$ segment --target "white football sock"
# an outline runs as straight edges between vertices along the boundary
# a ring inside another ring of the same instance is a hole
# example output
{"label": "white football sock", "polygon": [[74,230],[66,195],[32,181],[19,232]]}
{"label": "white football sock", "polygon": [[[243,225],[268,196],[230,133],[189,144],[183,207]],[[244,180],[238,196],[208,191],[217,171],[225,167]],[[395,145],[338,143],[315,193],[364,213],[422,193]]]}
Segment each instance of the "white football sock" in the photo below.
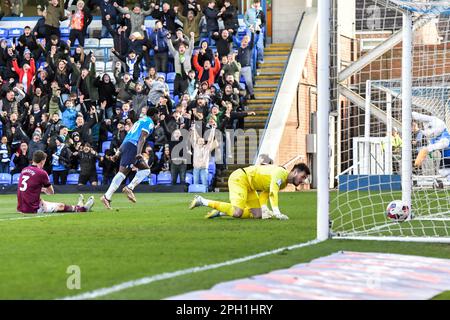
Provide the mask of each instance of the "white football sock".
{"label": "white football sock", "polygon": [[141,183],[144,179],[150,175],[150,169],[145,169],[143,170],[138,170],[134,178],[127,186],[129,189],[134,190],[135,187]]}
{"label": "white football sock", "polygon": [[119,172],[114,176],[110,186],[105,194],[105,195],[108,200],[111,200],[111,198],[115,191],[120,187],[121,183],[125,180],[126,176],[123,173]]}
{"label": "white football sock", "polygon": [[203,206],[208,206],[209,204],[209,200],[206,199],[201,196],[199,197],[201,202]]}

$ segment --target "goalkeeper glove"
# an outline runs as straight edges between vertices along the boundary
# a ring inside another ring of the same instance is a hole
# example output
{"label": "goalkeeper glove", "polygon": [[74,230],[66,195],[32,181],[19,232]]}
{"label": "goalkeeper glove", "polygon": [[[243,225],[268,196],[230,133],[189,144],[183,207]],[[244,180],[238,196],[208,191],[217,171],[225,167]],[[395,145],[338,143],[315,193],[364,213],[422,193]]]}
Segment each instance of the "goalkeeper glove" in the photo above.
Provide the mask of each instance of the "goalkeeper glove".
{"label": "goalkeeper glove", "polygon": [[269,209],[266,205],[264,205],[261,207],[262,211],[262,219],[270,219],[274,217],[273,212],[270,210]]}
{"label": "goalkeeper glove", "polygon": [[275,218],[279,220],[288,220],[289,218],[289,217],[281,213],[278,208],[273,208],[273,213]]}

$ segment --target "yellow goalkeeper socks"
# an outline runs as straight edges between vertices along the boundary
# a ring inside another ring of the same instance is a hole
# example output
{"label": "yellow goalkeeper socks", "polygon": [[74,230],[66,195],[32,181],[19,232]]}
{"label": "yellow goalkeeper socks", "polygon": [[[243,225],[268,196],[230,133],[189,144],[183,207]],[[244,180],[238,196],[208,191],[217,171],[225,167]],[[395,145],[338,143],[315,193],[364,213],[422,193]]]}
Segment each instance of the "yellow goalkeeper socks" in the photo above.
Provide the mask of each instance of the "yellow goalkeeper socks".
{"label": "yellow goalkeeper socks", "polygon": [[229,216],[233,216],[234,210],[233,206],[229,203],[216,201],[209,201],[208,206],[210,207],[226,214]]}
{"label": "yellow goalkeeper socks", "polygon": [[[233,206],[229,203],[216,201],[209,201],[208,206],[219,211],[224,213],[229,216],[234,217],[234,210]],[[243,213],[241,217],[243,219],[252,219],[254,218],[249,208],[245,208]]]}

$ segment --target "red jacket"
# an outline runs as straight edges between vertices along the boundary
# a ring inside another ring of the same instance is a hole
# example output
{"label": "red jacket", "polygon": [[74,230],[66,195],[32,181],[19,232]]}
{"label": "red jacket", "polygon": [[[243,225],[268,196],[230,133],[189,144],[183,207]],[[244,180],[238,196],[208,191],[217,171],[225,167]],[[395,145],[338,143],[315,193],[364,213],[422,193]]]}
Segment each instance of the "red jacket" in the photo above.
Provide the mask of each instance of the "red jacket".
{"label": "red jacket", "polygon": [[[214,84],[216,75],[220,72],[221,66],[219,58],[216,55],[214,62],[214,68],[212,65],[209,71],[209,77],[208,81],[210,87]],[[193,57],[193,62],[194,66],[198,73],[198,79],[201,81],[204,70],[205,71],[203,66],[198,65],[198,54]]]}
{"label": "red jacket", "polygon": [[[31,88],[31,82],[34,76],[36,71],[34,58],[31,58],[30,63],[30,68],[27,73],[27,90],[28,92]],[[19,82],[22,83],[23,78],[25,74],[25,73],[22,67],[21,69],[18,64],[16,59],[15,58],[12,62],[14,70],[18,74],[19,78]]]}

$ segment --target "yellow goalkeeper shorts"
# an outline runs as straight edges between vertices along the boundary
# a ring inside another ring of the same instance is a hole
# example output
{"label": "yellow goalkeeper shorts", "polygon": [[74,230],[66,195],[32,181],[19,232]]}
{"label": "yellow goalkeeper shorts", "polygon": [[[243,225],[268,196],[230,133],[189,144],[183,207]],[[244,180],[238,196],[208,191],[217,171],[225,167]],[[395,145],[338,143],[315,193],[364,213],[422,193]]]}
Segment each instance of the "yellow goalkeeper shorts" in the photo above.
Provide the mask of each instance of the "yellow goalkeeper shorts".
{"label": "yellow goalkeeper shorts", "polygon": [[230,202],[233,206],[244,210],[246,207],[251,209],[256,208],[261,208],[260,204],[259,197],[256,191],[250,188],[248,180],[246,174],[242,169],[238,169],[231,174],[228,180]]}

